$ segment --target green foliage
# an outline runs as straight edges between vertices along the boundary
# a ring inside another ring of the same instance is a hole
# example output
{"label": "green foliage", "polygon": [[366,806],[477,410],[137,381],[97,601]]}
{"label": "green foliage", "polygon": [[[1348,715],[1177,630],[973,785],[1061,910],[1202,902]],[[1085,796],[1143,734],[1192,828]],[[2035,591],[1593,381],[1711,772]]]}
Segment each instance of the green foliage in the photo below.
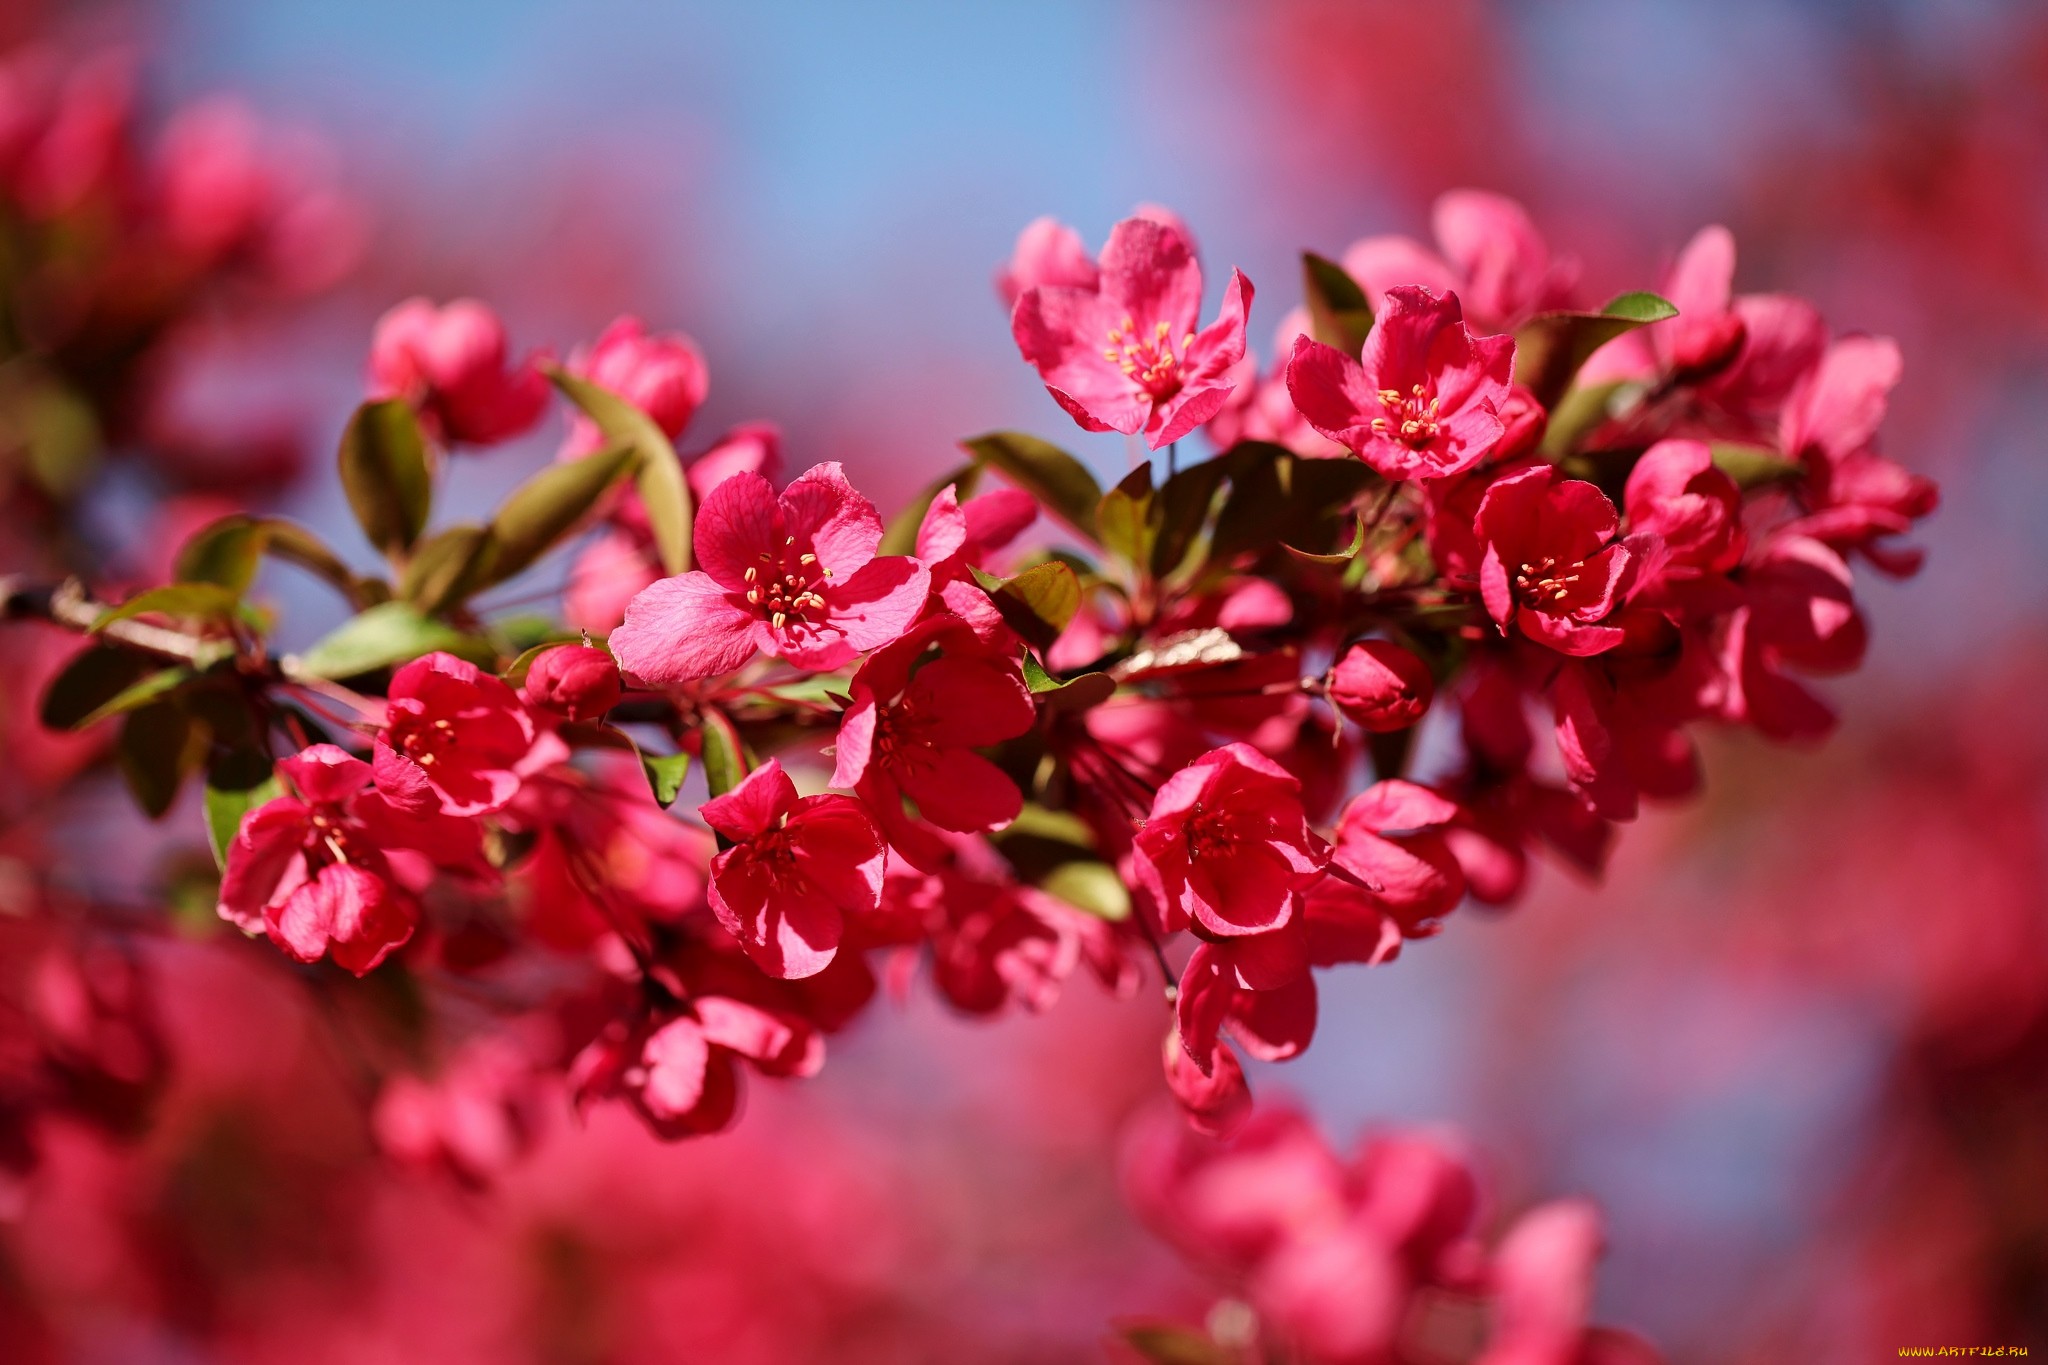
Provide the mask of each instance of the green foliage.
{"label": "green foliage", "polygon": [[397,558],[408,552],[425,529],[432,503],[428,446],[414,409],[400,398],[367,402],[358,408],[345,429],[339,453],[340,475],[346,497],[369,542],[388,557]]}
{"label": "green foliage", "polygon": [[596,425],[609,445],[631,451],[635,481],[651,527],[660,561],[669,574],[680,574],[693,568],[692,532],[695,506],[679,459],[664,432],[642,409],[604,387],[558,369],[549,369],[549,377],[558,389]]}
{"label": "green foliage", "polygon": [[992,432],[961,442],[978,463],[994,468],[1013,484],[1032,494],[1048,514],[1089,543],[1098,543],[1096,513],[1103,492],[1092,474],[1072,455],[1038,438],[1018,432]]}
{"label": "green foliage", "polygon": [[1340,265],[1313,253],[1303,253],[1304,298],[1314,339],[1355,358],[1359,356],[1374,319],[1365,292]]}

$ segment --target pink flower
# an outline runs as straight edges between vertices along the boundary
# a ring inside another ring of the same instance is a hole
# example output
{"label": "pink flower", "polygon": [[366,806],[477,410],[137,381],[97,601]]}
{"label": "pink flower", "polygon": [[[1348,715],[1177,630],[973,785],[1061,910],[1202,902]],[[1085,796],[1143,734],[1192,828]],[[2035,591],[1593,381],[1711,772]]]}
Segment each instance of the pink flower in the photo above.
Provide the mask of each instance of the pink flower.
{"label": "pink flower", "polygon": [[1029,223],[1018,235],[1010,260],[996,271],[995,284],[1005,306],[1012,309],[1023,292],[1036,287],[1059,287],[1095,291],[1099,284],[1099,269],[1076,230],[1049,216],[1042,216]]}
{"label": "pink flower", "polygon": [[811,976],[829,965],[844,933],[844,916],[874,912],[879,902],[887,853],[872,820],[855,798],[830,794],[801,798],[777,760],[770,759],[727,793],[701,805],[700,818],[733,844],[712,861],[710,902],[719,919],[765,972],[784,979]]}
{"label": "pink flower", "polygon": [[[1047,215],[1030,222],[1019,234],[1010,260],[996,270],[995,287],[1006,309],[1013,309],[1019,297],[1029,289],[1042,286],[1065,287],[1094,292],[1100,287],[1100,269],[1076,230]],[[1192,253],[1197,250],[1193,235],[1177,214],[1157,205],[1141,204],[1132,211],[1131,218],[1151,221],[1178,233]]]}
{"label": "pink flower", "polygon": [[529,773],[567,758],[567,749],[558,738],[539,729],[516,693],[500,679],[455,656],[438,651],[404,665],[393,677],[388,696],[386,721],[374,748],[375,781],[379,790],[393,806],[417,815],[437,810],[451,816],[474,816],[503,808]]}
{"label": "pink flower", "polygon": [[743,996],[705,992],[680,1005],[613,1021],[572,1061],[568,1080],[579,1105],[597,1098],[624,1098],[658,1136],[670,1140],[713,1133],[729,1125],[739,1109],[738,1058],[745,1058],[768,1075],[813,1076],[823,1062],[823,1042],[812,1024],[791,1012]]}
{"label": "pink flower", "polygon": [[480,830],[474,824],[438,816],[416,819],[394,809],[370,787],[371,765],[325,743],[278,763],[278,773],[292,791],[247,813],[230,847],[220,889],[217,911],[249,933],[265,932],[284,952],[309,963],[331,952],[336,963],[361,976],[410,939],[420,916],[417,900],[398,874],[411,859],[411,881],[423,882],[430,873],[417,859],[449,869],[475,869],[480,857]]}
{"label": "pink flower", "polygon": [[768,480],[771,484],[779,480],[782,466],[780,429],[774,423],[758,421],[740,424],[720,436],[711,446],[688,460],[685,472],[693,497],[701,504],[719,484],[736,473],[752,473]]}
{"label": "pink flower", "polygon": [[1287,371],[1288,389],[1302,414],[1313,428],[1357,454],[1388,480],[1443,478],[1473,468],[1493,452],[1507,430],[1500,411],[1509,398],[1515,345],[1509,336],[1477,337],[1465,326],[1457,296],[1404,286],[1390,291],[1357,360],[1305,336],[1297,338]]}
{"label": "pink flower", "polygon": [[1373,902],[1398,925],[1405,937],[1426,937],[1436,932],[1440,919],[1456,908],[1466,892],[1464,875],[1444,839],[1444,830],[1462,814],[1457,804],[1426,787],[1398,779],[1379,782],[1349,801],[1340,817],[1331,853],[1332,863],[1368,892]]}
{"label": "pink flower", "polygon": [[1913,474],[1875,452],[1873,442],[1903,365],[1897,346],[1889,338],[1853,337],[1838,338],[1794,389],[1780,420],[1780,448],[1807,466],[1806,499],[1812,511],[1789,528],[1843,551],[1860,549],[1881,571],[1900,577],[1916,572],[1922,559],[1919,550],[1876,545],[1878,539],[1901,533],[1936,509],[1940,493],[1932,480]]}
{"label": "pink flower", "polygon": [[1663,577],[1726,573],[1739,562],[1747,542],[1741,522],[1742,496],[1733,479],[1714,466],[1710,449],[1704,442],[1685,440],[1659,441],[1639,458],[1628,479],[1623,500],[1630,532],[1655,532],[1667,553],[1659,568]]}
{"label": "pink flower", "polygon": [[718,485],[698,510],[694,545],[701,569],[657,582],[636,596],[609,642],[623,669],[653,685],[732,673],[760,651],[812,670],[829,670],[903,635],[923,611],[929,587],[929,572],[911,556],[876,557],[883,526],[872,504],[849,485],[836,461],[815,466],[777,495],[760,475],[738,472]]}
{"label": "pink flower", "polygon": [[1624,636],[1618,628],[1597,624],[1610,614],[1622,593],[1631,561],[1630,549],[1614,541],[1619,522],[1611,502],[1594,484],[1560,478],[1553,466],[1539,465],[1496,481],[1487,491],[1474,521],[1484,552],[1480,575],[1481,592],[1488,611],[1503,633],[1516,626],[1528,638],[1570,655],[1589,656],[1617,646]]}
{"label": "pink flower", "polygon": [[1299,781],[1249,744],[1233,743],[1210,752],[1173,775],[1157,792],[1150,815],[1134,843],[1134,867],[1140,887],[1151,895],[1166,931],[1194,924],[1211,934],[1226,938],[1260,933],[1285,925],[1299,909],[1301,891],[1321,877],[1329,850],[1307,827]]}
{"label": "pink flower", "polygon": [[1494,1335],[1473,1365],[1659,1365],[1662,1356],[1648,1343],[1630,1333],[1591,1325],[1594,1265],[1604,1248],[1603,1220],[1597,1207],[1583,1200],[1561,1200],[1534,1208],[1514,1223],[1494,1254],[1490,1277],[1494,1301]]}
{"label": "pink flower", "polygon": [[1249,355],[1237,366],[1237,386],[1207,426],[1207,432],[1220,450],[1245,441],[1265,441],[1279,444],[1306,458],[1339,458],[1347,454],[1344,447],[1313,430],[1298,410],[1286,385],[1287,362],[1297,338],[1309,333],[1310,323],[1306,309],[1297,307],[1286,314],[1275,332],[1275,364],[1271,373],[1261,379],[1255,357]]}
{"label": "pink flower", "polygon": [[507,1170],[533,1144],[539,1124],[536,1066],[508,1038],[486,1034],[461,1048],[435,1078],[401,1074],[390,1079],[379,1094],[371,1118],[373,1136],[386,1155],[415,1166],[445,1170],[465,1186],[479,1189]]}
{"label": "pink flower", "polygon": [[1307,952],[1307,939],[1298,922],[1269,933],[1198,945],[1181,973],[1176,1004],[1177,1031],[1190,1059],[1200,1065],[1216,1053],[1220,1031],[1226,1028],[1251,1056],[1263,1061],[1283,1061],[1305,1051],[1314,1034],[1317,1014],[1317,994]]}
{"label": "pink flower", "polygon": [[1434,682],[1428,666],[1411,651],[1386,639],[1370,639],[1353,644],[1335,665],[1330,673],[1327,696],[1343,715],[1371,733],[1391,733],[1414,726],[1428,711],[1434,696]]}
{"label": "pink flower", "polygon": [[620,699],[622,688],[617,665],[605,650],[579,645],[565,645],[545,650],[532,661],[520,691],[533,709],[571,721],[599,720]]}
{"label": "pink flower", "polygon": [[1748,723],[1775,739],[1816,738],[1833,729],[1834,713],[1787,673],[1833,674],[1848,671],[1860,663],[1868,640],[1866,624],[1854,601],[1852,573],[1840,556],[1821,542],[1795,534],[1779,534],[1763,545],[1743,569],[1743,604],[1730,618],[1723,643],[1723,667],[1730,681],[1724,708],[1729,719]]}
{"label": "pink flower", "polygon": [[[627,400],[645,412],[672,441],[678,438],[708,394],[708,369],[696,342],[681,333],[650,334],[639,318],[627,315],[613,321],[592,345],[573,352],[566,368]],[[580,414],[574,418],[564,454],[586,455],[600,448],[604,440],[594,424]]]}
{"label": "pink flower", "polygon": [[[982,832],[1003,828],[1016,818],[1023,799],[1013,779],[974,750],[1018,736],[1033,726],[1038,713],[1015,660],[985,648],[957,623],[937,618],[870,657],[853,677],[837,743],[833,786],[855,790],[888,821],[908,795],[927,822],[956,832]],[[920,665],[920,658],[936,643],[942,652]]]}
{"label": "pink flower", "polygon": [[1008,878],[948,868],[932,874],[894,862],[885,882],[882,917],[890,926],[888,942],[928,945],[933,984],[951,1006],[968,1014],[992,1015],[1014,1004],[1034,1013],[1050,1008],[1084,959],[1112,984],[1122,968],[1108,924]]}
{"label": "pink flower", "polygon": [[508,343],[503,323],[485,303],[463,298],[439,308],[425,298],[413,298],[394,307],[378,321],[370,354],[370,393],[373,398],[402,397],[417,406],[425,423],[442,439],[452,443],[495,444],[523,433],[539,419],[548,399],[548,384],[531,360],[508,366]]}
{"label": "pink flower", "polygon": [[1489,332],[1508,332],[1538,312],[1568,307],[1578,272],[1577,261],[1554,258],[1524,207],[1505,196],[1477,190],[1454,190],[1440,196],[1433,207],[1432,226],[1442,256],[1403,236],[1365,238],[1348,248],[1341,262],[1377,309],[1395,286],[1414,285],[1462,296],[1474,320]]}
{"label": "pink flower", "polygon": [[1102,254],[1100,290],[1054,285],[1027,288],[1018,299],[1012,317],[1013,335],[1025,360],[1037,368],[1051,394],[1085,430],[1143,433],[1154,450],[1179,439],[1217,413],[1235,384],[1228,374],[1245,353],[1244,329],[1253,289],[1241,272],[1233,271],[1219,320],[1197,332],[1203,279],[1191,246],[1181,231],[1140,217],[1119,222]]}
{"label": "pink flower", "polygon": [[1228,1045],[1218,1041],[1209,1057],[1201,1061],[1192,1058],[1176,1031],[1168,1035],[1164,1044],[1163,1062],[1167,1082],[1191,1129],[1212,1137],[1227,1137],[1238,1130],[1252,1114],[1252,1098],[1239,1061]]}

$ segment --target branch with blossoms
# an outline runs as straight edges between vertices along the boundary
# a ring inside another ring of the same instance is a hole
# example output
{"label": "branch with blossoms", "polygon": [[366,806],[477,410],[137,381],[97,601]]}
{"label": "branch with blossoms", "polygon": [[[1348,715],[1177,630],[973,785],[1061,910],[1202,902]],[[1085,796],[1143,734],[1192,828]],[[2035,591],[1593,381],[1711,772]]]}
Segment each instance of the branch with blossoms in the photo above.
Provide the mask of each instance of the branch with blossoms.
{"label": "branch with blossoms", "polygon": [[[921,963],[941,996],[967,1013],[1044,1008],[1083,967],[1121,993],[1158,974],[1166,1081],[1196,1127],[1231,1132],[1252,1107],[1239,1056],[1295,1057],[1314,1036],[1320,969],[1390,962],[1465,901],[1512,902],[1539,848],[1593,873],[1643,801],[1687,797],[1702,781],[1692,733],[1708,723],[1811,739],[1832,722],[1805,679],[1855,668],[1866,644],[1850,563],[1908,575],[1918,559],[1893,540],[1934,507],[1935,489],[1873,448],[1899,354],[1888,340],[1836,336],[1797,298],[1732,294],[1733,243],[1721,228],[1700,233],[1659,287],[1589,308],[1517,205],[1464,192],[1438,204],[1438,248],[1382,237],[1303,263],[1304,305],[1282,321],[1270,369],[1246,350],[1252,284],[1234,271],[1215,320],[1202,325],[1203,272],[1186,226],[1156,210],[1118,224],[1098,258],[1058,223],[1032,224],[999,279],[1017,348],[1074,422],[1170,452],[1202,435],[1208,458],[1138,463],[1112,487],[1047,440],[1005,431],[964,441],[965,461],[888,522],[832,462],[782,481],[779,438],[759,423],[678,453],[709,381],[695,343],[624,318],[561,364],[515,354],[484,304],[407,301],[381,320],[370,353],[371,392],[339,442],[339,482],[381,569],[367,574],[298,525],[242,514],[211,523],[182,547],[174,582],[95,610],[42,611],[94,637],[47,693],[45,719],[74,729],[118,720],[121,769],[153,816],[196,781],[221,867],[219,915],[297,961],[403,974],[464,1006],[442,1012],[452,1051],[488,1035],[473,1007],[545,1037],[530,1065],[564,1074],[580,1103],[622,1100],[668,1137],[722,1129],[738,1109],[740,1074],[811,1075],[829,1035]],[[436,469],[531,430],[556,399],[572,416],[560,456],[479,523],[436,524]],[[266,557],[287,559],[327,582],[352,615],[309,649],[281,656],[251,588]],[[558,618],[502,614],[535,564],[579,543]],[[663,813],[688,789],[696,820]],[[11,604],[60,601],[16,584]]]}

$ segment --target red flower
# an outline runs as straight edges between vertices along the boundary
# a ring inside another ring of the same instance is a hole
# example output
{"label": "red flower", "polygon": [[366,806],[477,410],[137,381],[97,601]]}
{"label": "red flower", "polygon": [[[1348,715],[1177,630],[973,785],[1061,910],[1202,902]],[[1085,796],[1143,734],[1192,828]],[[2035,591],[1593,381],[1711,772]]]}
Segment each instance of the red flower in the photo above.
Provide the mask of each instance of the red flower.
{"label": "red flower", "polygon": [[1465,879],[1444,838],[1444,829],[1461,814],[1458,805],[1428,788],[1402,780],[1381,781],[1349,801],[1340,817],[1331,854],[1333,864],[1354,879],[1409,938],[1434,934],[1442,917],[1454,910],[1465,894]]}
{"label": "red flower", "polygon": [[[611,323],[592,345],[572,353],[566,369],[613,392],[643,410],[672,441],[678,438],[708,394],[708,371],[700,349],[683,334],[649,334],[639,318],[624,315]],[[596,451],[604,439],[590,419],[579,414],[573,420],[565,453],[579,455]]]}
{"label": "red flower", "polygon": [[405,664],[394,676],[389,692],[386,722],[374,746],[375,785],[392,805],[414,815],[437,811],[454,816],[474,816],[502,808],[517,792],[526,775],[566,758],[567,748],[551,733],[541,731],[514,691],[500,679],[455,656],[440,651]]}
{"label": "red flower", "polygon": [[1742,493],[1731,477],[1714,466],[1708,445],[1692,440],[1664,440],[1650,447],[1638,460],[1627,481],[1624,502],[1630,532],[1655,532],[1667,555],[1659,562],[1659,577],[1689,577],[1726,573],[1740,561],[1747,540],[1742,527]]}
{"label": "red flower", "polygon": [[1454,475],[1476,466],[1495,450],[1507,428],[1500,413],[1510,394],[1515,343],[1509,336],[1476,337],[1464,323],[1457,296],[1404,285],[1390,291],[1357,360],[1303,335],[1296,340],[1287,373],[1288,389],[1301,413],[1316,430],[1357,454],[1387,479],[1433,479]]}
{"label": "red flower", "polygon": [[1484,553],[1480,576],[1484,604],[1504,634],[1515,625],[1529,638],[1573,656],[1589,656],[1614,647],[1624,638],[1621,629],[1596,624],[1609,615],[1622,593],[1631,558],[1628,548],[1612,542],[1619,526],[1615,510],[1605,495],[1591,483],[1559,478],[1554,467],[1539,465],[1498,480],[1486,491],[1474,523]]}
{"label": "red flower", "polygon": [[530,359],[514,367],[507,364],[507,336],[502,322],[486,304],[465,298],[439,308],[425,298],[412,298],[394,307],[379,320],[373,338],[370,359],[370,392],[373,397],[401,397],[416,405],[428,426],[447,442],[489,445],[519,435],[537,422],[548,399],[548,384]]}
{"label": "red flower", "polygon": [[1510,1228],[1494,1255],[1488,1282],[1494,1298],[1494,1336],[1473,1365],[1660,1365],[1662,1358],[1655,1348],[1630,1332],[1590,1325],[1594,1266],[1604,1247],[1603,1219],[1597,1208],[1584,1200],[1560,1200],[1531,1209]]}
{"label": "red flower", "polygon": [[1788,668],[1815,675],[1845,672],[1860,664],[1868,640],[1866,624],[1854,601],[1852,574],[1840,556],[1820,542],[1803,536],[1781,534],[1766,543],[1743,570],[1743,605],[1731,616],[1723,644],[1723,667],[1730,678],[1724,713],[1732,720],[1749,723],[1775,739],[1816,738],[1833,729],[1834,716],[1827,706],[1787,674]]}
{"label": "red flower", "polygon": [[701,569],[657,582],[637,595],[609,642],[623,669],[649,683],[671,683],[728,673],[744,665],[758,650],[806,669],[829,670],[903,635],[924,609],[930,579],[925,567],[909,556],[875,556],[884,528],[872,504],[852,488],[835,461],[813,467],[777,495],[765,477],[737,472],[714,488],[696,514],[695,547]]}
{"label": "red flower", "polygon": [[1517,202],[1495,193],[1455,189],[1440,196],[1433,205],[1432,228],[1442,255],[1403,235],[1362,239],[1347,249],[1341,262],[1377,308],[1391,289],[1408,284],[1461,295],[1475,321],[1494,332],[1508,332],[1537,312],[1569,306],[1578,268],[1576,260],[1554,258],[1527,211]]}
{"label": "red flower", "polygon": [[[1023,799],[1014,781],[975,749],[1018,736],[1032,727],[1038,714],[1017,662],[980,646],[958,623],[938,618],[868,658],[848,687],[852,702],[841,721],[832,786],[857,790],[887,824],[908,794],[926,822],[957,832],[981,832],[1003,828],[1017,816]],[[936,642],[942,652],[919,666],[919,658]]]}
{"label": "red flower", "polygon": [[1298,780],[1250,745],[1235,743],[1213,750],[1175,774],[1158,791],[1149,818],[1134,840],[1134,867],[1140,886],[1152,896],[1166,931],[1194,925],[1222,938],[1255,934],[1285,925],[1299,908],[1301,891],[1323,875],[1328,849],[1307,827]]}
{"label": "red flower", "polygon": [[1410,650],[1387,640],[1372,639],[1353,644],[1331,670],[1327,694],[1332,704],[1347,718],[1371,733],[1388,733],[1405,729],[1417,723],[1428,711],[1434,697],[1434,683],[1427,665]]}
{"label": "red flower", "polygon": [[823,1062],[823,1042],[814,1026],[794,1013],[740,996],[709,992],[693,996],[687,1003],[612,1021],[571,1063],[568,1080],[579,1105],[596,1098],[625,1098],[658,1136],[671,1140],[715,1132],[727,1126],[737,1114],[739,1097],[738,1058],[746,1058],[767,1075],[813,1076]]}
{"label": "red flower", "polygon": [[1179,229],[1146,219],[1132,218],[1117,224],[1102,255],[1099,290],[1047,284],[1026,289],[1017,300],[1012,319],[1013,335],[1025,360],[1037,368],[1051,394],[1086,430],[1143,433],[1154,450],[1177,440],[1218,412],[1235,384],[1228,373],[1243,357],[1252,286],[1234,270],[1218,321],[1197,332],[1203,280],[1190,243]]}
{"label": "red flower", "polygon": [[[1018,235],[1010,260],[996,270],[995,287],[1006,308],[1013,309],[1019,297],[1027,290],[1039,286],[1068,287],[1093,292],[1100,288],[1100,269],[1076,230],[1047,215],[1030,222]],[[1156,205],[1141,204],[1132,211],[1131,218],[1151,221],[1179,233],[1191,253],[1196,251],[1195,239],[1177,214]]]}
{"label": "red flower", "polygon": [[565,645],[545,650],[533,659],[520,691],[531,707],[569,721],[594,720],[600,718],[620,699],[622,688],[617,665],[606,651],[588,646]]}
{"label": "red flower", "polygon": [[829,965],[843,936],[845,915],[875,912],[879,901],[887,851],[866,810],[852,797],[828,794],[799,798],[794,784],[772,758],[725,795],[702,803],[700,817],[733,844],[713,859],[709,900],[720,921],[764,971],[781,978],[809,977]]}
{"label": "red flower", "polygon": [[1226,1027],[1251,1056],[1263,1061],[1280,1061],[1299,1055],[1311,1042],[1317,1018],[1317,994],[1309,963],[1306,936],[1296,922],[1283,929],[1221,943],[1200,943],[1181,973],[1176,1002],[1177,1032],[1190,1059],[1200,1065],[1216,1053],[1220,1031]]}
{"label": "red flower", "polygon": [[361,976],[411,938],[419,917],[418,902],[393,865],[410,863],[408,881],[423,884],[434,864],[452,870],[476,869],[480,855],[480,832],[475,824],[436,815],[416,820],[393,808],[370,787],[371,765],[332,745],[322,743],[276,765],[294,795],[281,796],[246,814],[229,849],[218,900],[218,913],[249,933],[266,932],[275,944],[300,961],[312,962],[331,952],[336,963]]}
{"label": "red flower", "polygon": [[1874,544],[1881,538],[1901,533],[1937,507],[1940,492],[1932,480],[1911,473],[1871,448],[1892,388],[1900,378],[1901,360],[1896,344],[1888,338],[1847,337],[1836,340],[1793,392],[1782,415],[1779,436],[1783,450],[1807,466],[1806,499],[1813,511],[1786,529],[1821,541],[1840,551],[1861,550],[1880,571],[1901,577],[1918,571],[1921,551]]}

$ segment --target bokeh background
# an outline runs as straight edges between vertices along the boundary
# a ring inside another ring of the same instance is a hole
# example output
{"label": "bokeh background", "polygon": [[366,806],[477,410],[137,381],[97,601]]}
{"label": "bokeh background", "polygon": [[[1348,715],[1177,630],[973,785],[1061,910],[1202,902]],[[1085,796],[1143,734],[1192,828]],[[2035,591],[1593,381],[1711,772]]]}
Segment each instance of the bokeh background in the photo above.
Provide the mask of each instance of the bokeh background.
{"label": "bokeh background", "polygon": [[[362,265],[340,290],[258,333],[223,336],[206,402],[264,412],[324,453],[357,396],[371,321],[408,293],[489,298],[523,344],[571,345],[623,311],[695,336],[712,363],[700,433],[761,416],[782,424],[792,467],[835,458],[885,507],[955,460],[958,437],[999,426],[1045,432],[1119,471],[1122,445],[1079,437],[1016,358],[989,276],[1026,220],[1051,212],[1095,242],[1138,201],[1169,204],[1193,225],[1215,288],[1233,263],[1256,283],[1255,346],[1297,298],[1298,253],[1389,230],[1425,235],[1431,198],[1467,184],[1519,196],[1600,294],[1647,284],[1697,226],[1725,221],[1741,245],[1738,288],[1809,294],[1836,328],[1896,335],[1907,357],[1885,449],[1944,484],[1921,576],[1865,590],[1875,640],[1864,672],[1834,688],[1842,730],[1816,753],[1712,743],[1703,802],[1644,815],[1599,889],[1547,868],[1532,899],[1505,916],[1468,909],[1389,969],[1344,969],[1327,982],[1320,1044],[1303,1060],[1252,1075],[1261,1096],[1294,1095],[1344,1141],[1380,1122],[1455,1125],[1487,1160],[1502,1211],[1570,1191],[1601,1200],[1612,1232],[1597,1316],[1646,1331],[1678,1361],[1873,1361],[1906,1344],[2048,1344],[2048,457],[2048,10],[2016,0],[1535,0],[735,4],[594,0],[171,0],[146,8],[69,7],[56,20],[135,42],[155,101],[234,89],[268,116],[321,130],[375,226]],[[617,1114],[557,1125],[537,1156],[489,1197],[382,1181],[311,1027],[279,1030],[259,976],[191,949],[206,986],[173,1031],[245,1041],[182,1090],[142,1159],[76,1140],[54,1167],[90,1197],[44,1222],[6,1270],[85,1360],[1066,1360],[1089,1355],[1111,1315],[1200,1301],[1195,1287],[1120,1209],[1113,1182],[1118,1127],[1157,1090],[1154,1006],[1075,991],[1049,1017],[966,1023],[916,995],[835,1041],[833,1065],[801,1087],[758,1086],[737,1132],[665,1149]],[[551,458],[556,430],[460,468],[454,496],[483,502]],[[346,513],[320,459],[276,505],[348,540]],[[150,881],[169,850],[81,878]],[[322,1323],[317,1347],[277,1323]]]}

